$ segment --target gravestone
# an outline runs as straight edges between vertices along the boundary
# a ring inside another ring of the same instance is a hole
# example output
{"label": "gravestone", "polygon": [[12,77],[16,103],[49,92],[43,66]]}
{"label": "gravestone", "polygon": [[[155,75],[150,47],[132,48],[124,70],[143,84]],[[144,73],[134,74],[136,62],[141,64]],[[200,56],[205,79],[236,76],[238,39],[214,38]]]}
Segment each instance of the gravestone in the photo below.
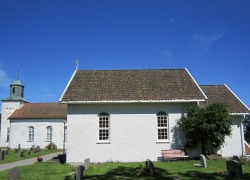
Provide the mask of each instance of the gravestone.
{"label": "gravestone", "polygon": [[24,157],[24,154],[25,150],[23,150],[25,149],[21,150],[20,155],[20,157]]}
{"label": "gravestone", "polygon": [[201,164],[202,167],[207,168],[207,164],[205,156],[202,154],[200,154],[200,158]]}
{"label": "gravestone", "polygon": [[76,180],[83,180],[83,168],[84,170],[83,165],[79,165],[78,167],[77,165],[76,172]]}
{"label": "gravestone", "polygon": [[145,161],[146,167],[146,171],[148,175],[153,176],[154,176],[154,166],[152,161],[148,159]]}
{"label": "gravestone", "polygon": [[90,165],[90,158],[86,158],[84,161],[84,170],[88,170]]}
{"label": "gravestone", "polygon": [[234,176],[238,177],[242,175],[242,165],[239,161],[235,160],[228,160],[226,161],[227,171],[230,176]]}
{"label": "gravestone", "polygon": [[20,178],[20,173],[18,168],[14,168],[10,170],[9,175],[9,180],[19,180]]}
{"label": "gravestone", "polygon": [[3,149],[1,152],[1,160],[4,160],[4,154],[5,156]]}

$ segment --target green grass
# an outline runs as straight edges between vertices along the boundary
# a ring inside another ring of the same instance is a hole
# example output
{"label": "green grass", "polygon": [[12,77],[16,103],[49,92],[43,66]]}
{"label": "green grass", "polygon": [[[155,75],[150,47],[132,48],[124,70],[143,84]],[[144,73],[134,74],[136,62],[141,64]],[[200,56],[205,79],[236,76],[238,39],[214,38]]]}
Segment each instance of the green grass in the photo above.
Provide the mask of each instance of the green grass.
{"label": "green grass", "polygon": [[[18,167],[20,174],[20,179],[23,180],[63,180],[65,176],[67,173],[75,170],[75,167],[69,166],[71,165],[62,164],[55,162],[43,162],[41,163],[34,163],[36,164],[26,166]],[[0,173],[0,179],[3,180],[8,180],[10,170],[5,170]]]}
{"label": "green grass", "polygon": [[[145,174],[137,178],[134,173],[134,168],[141,164],[145,168],[145,162],[121,163],[113,163],[91,164],[90,169],[84,172],[84,179],[87,180],[107,180],[105,179],[114,180],[118,179],[129,180],[133,179],[144,180],[159,180],[163,179],[170,180],[198,180],[202,179],[223,180],[226,178],[221,172],[226,172],[226,160],[207,160],[208,168],[195,167],[192,165],[200,162],[198,161],[186,161],[164,162],[154,162],[155,170],[155,177],[150,177]],[[69,165],[63,165],[59,163],[45,162],[40,163],[36,163],[33,165],[18,167],[21,175],[21,180],[27,180],[25,179],[36,180],[58,180],[62,180],[68,172],[74,171],[76,168]],[[242,163],[243,172],[243,176],[237,179],[250,179],[250,164]],[[9,170],[0,172],[0,179],[2,180],[8,179]]]}
{"label": "green grass", "polygon": [[[161,162],[154,162],[155,170],[155,177],[150,177],[145,174],[137,178],[134,173],[134,168],[140,165],[145,166],[144,162],[140,163],[108,163],[92,165],[89,171],[84,172],[85,178],[89,180],[100,179],[111,179],[109,180],[122,179],[127,180],[136,178],[141,180],[154,179],[167,179],[171,180],[178,179],[186,180],[203,179],[207,179],[220,180],[225,179],[225,176],[221,173],[226,171],[226,160],[207,160],[208,168],[194,167],[193,164],[201,163],[198,161],[183,161]],[[239,179],[250,179],[250,165],[245,163],[243,165],[243,171],[244,175]]]}
{"label": "green grass", "polygon": [[0,160],[0,164],[10,163],[11,162],[18,161],[22,160],[36,157],[52,153],[56,152],[60,152],[62,150],[42,150],[42,151],[38,153],[34,153],[32,150],[30,154],[29,155],[27,150],[26,152],[25,150],[24,157],[20,157],[20,151],[17,153],[14,152],[14,150],[10,150],[8,154],[4,156],[4,160]]}

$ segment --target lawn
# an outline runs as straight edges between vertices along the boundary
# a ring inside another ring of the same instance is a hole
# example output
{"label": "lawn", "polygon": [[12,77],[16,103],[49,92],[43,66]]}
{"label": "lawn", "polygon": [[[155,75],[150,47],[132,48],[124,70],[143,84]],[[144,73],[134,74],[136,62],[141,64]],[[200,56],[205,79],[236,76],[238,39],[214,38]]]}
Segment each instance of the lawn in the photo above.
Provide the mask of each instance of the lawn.
{"label": "lawn", "polygon": [[0,164],[10,163],[11,162],[18,161],[22,160],[36,157],[52,153],[56,152],[60,152],[62,150],[41,150],[41,152],[36,153],[35,154],[32,150],[29,155],[28,151],[25,151],[24,153],[24,157],[20,157],[20,151],[16,153],[15,154],[14,150],[9,150],[9,154],[4,156],[4,160],[0,160]]}
{"label": "lawn", "polygon": [[[144,180],[164,179],[169,180],[185,180],[206,179],[221,180],[225,179],[225,175],[222,174],[226,171],[226,160],[207,160],[208,168],[195,167],[192,165],[200,162],[198,161],[186,161],[164,162],[154,162],[155,169],[155,173],[154,177],[150,177],[145,174],[137,178],[134,173],[134,168],[141,164],[145,168],[145,162],[121,163],[113,163],[91,164],[90,169],[84,172],[84,179],[89,180],[101,179],[106,180],[106,179],[113,180],[120,179],[129,180],[133,179]],[[26,180],[26,179],[35,180],[45,180],[43,179],[52,180],[62,180],[68,172],[74,171],[76,168],[69,165],[63,165],[59,163],[49,162],[43,162],[28,166],[18,167],[21,175],[21,179]],[[243,175],[240,179],[250,179],[250,167],[249,163],[244,163],[243,161],[242,165],[243,171]],[[0,179],[8,179],[9,169],[0,173]]]}

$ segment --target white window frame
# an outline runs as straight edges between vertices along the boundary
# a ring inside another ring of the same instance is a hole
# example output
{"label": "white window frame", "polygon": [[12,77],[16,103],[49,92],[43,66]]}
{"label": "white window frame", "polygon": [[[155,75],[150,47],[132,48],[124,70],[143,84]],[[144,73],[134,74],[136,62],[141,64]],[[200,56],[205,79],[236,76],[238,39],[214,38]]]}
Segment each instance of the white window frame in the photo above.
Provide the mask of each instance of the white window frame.
{"label": "white window frame", "polygon": [[29,126],[28,129],[28,141],[30,142],[34,142],[34,133],[35,135],[34,131],[34,127],[33,126]]}
{"label": "white window frame", "polygon": [[110,116],[108,113],[104,112],[103,112],[98,115],[98,138],[97,143],[110,143]]}
{"label": "white window frame", "polygon": [[48,126],[46,129],[47,135],[46,133],[47,137],[46,135],[46,141],[51,142],[52,142],[53,133],[53,129],[52,126]]}
{"label": "white window frame", "polygon": [[[161,143],[162,142],[170,142],[169,137],[169,119],[168,114],[163,111],[159,111],[161,112],[158,112],[156,116],[157,116],[156,120],[157,128],[157,142]],[[164,137],[165,136],[167,137]]]}

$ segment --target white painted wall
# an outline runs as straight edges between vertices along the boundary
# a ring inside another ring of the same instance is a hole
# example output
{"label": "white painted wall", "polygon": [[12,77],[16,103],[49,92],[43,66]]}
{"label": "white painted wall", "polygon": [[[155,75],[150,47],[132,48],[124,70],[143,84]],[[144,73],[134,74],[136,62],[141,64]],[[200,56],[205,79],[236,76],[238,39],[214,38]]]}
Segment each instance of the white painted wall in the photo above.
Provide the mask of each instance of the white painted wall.
{"label": "white painted wall", "polygon": [[[155,161],[161,156],[161,150],[166,149],[181,149],[186,142],[185,137],[176,126],[176,122],[180,119],[185,107],[187,104],[162,103],[154,104],[120,104],[72,105],[68,105],[68,130],[67,153],[67,163],[79,163],[83,162],[85,158],[90,158],[92,162],[97,162],[118,161],[122,162],[131,161],[144,161],[148,159]],[[226,138],[226,142],[222,148],[218,151],[223,157],[227,157],[235,155],[239,156],[242,154],[241,137],[241,124],[242,116],[233,116],[234,122],[231,136]],[[159,143],[157,141],[157,123],[156,114],[160,111],[165,111],[169,116],[169,129],[170,137],[169,142]],[[106,112],[110,114],[110,143],[106,144],[98,143],[98,115],[102,112]],[[199,156],[199,151],[194,151],[188,155],[191,156]]]}
{"label": "white painted wall", "polygon": [[242,148],[242,138],[243,138],[241,133],[242,123],[243,117],[239,115],[240,116],[234,116],[236,115],[232,116],[233,119],[232,132],[231,136],[227,136],[225,140],[225,142],[222,147],[218,150],[218,153],[222,155],[224,157],[231,157],[235,155],[240,156],[242,155],[242,150],[245,148]]}
{"label": "white painted wall", "polygon": [[13,112],[17,109],[18,109],[24,104],[23,102],[13,101],[3,101],[2,104],[2,117],[1,122],[0,139],[0,147],[5,147],[9,146],[9,142],[5,141],[7,140],[7,128],[10,127],[10,123],[8,119]]}
{"label": "white painted wall", "polygon": [[[149,104],[144,104],[118,104],[72,105],[68,105],[68,115],[67,119],[68,127],[67,152],[67,163],[76,163],[83,162],[85,158],[90,158],[91,162],[96,162],[119,161],[123,162],[134,161],[145,161],[146,159],[150,159],[154,161],[161,156],[161,150],[173,148],[181,148],[183,144],[180,144],[184,138],[179,136],[178,139],[174,139],[174,134],[178,134],[176,129],[174,128],[176,121],[180,119],[185,107],[188,104],[160,103]],[[169,129],[170,137],[169,142],[159,143],[157,141],[157,119],[156,114],[161,111],[168,113],[169,117]],[[98,143],[98,122],[99,120],[98,115],[102,112],[106,112],[110,114],[110,144],[104,144]]]}
{"label": "white painted wall", "polygon": [[[31,148],[34,144],[35,146],[39,145],[42,149],[50,143],[47,139],[47,128],[48,126],[52,126],[52,142],[57,145],[58,150],[63,148],[64,132],[64,126],[63,119],[27,119],[25,120],[19,119],[17,120],[11,120],[10,127],[10,148],[18,148],[19,143],[20,144],[22,149],[23,148]],[[34,141],[28,141],[29,129],[30,125],[34,127]]]}

